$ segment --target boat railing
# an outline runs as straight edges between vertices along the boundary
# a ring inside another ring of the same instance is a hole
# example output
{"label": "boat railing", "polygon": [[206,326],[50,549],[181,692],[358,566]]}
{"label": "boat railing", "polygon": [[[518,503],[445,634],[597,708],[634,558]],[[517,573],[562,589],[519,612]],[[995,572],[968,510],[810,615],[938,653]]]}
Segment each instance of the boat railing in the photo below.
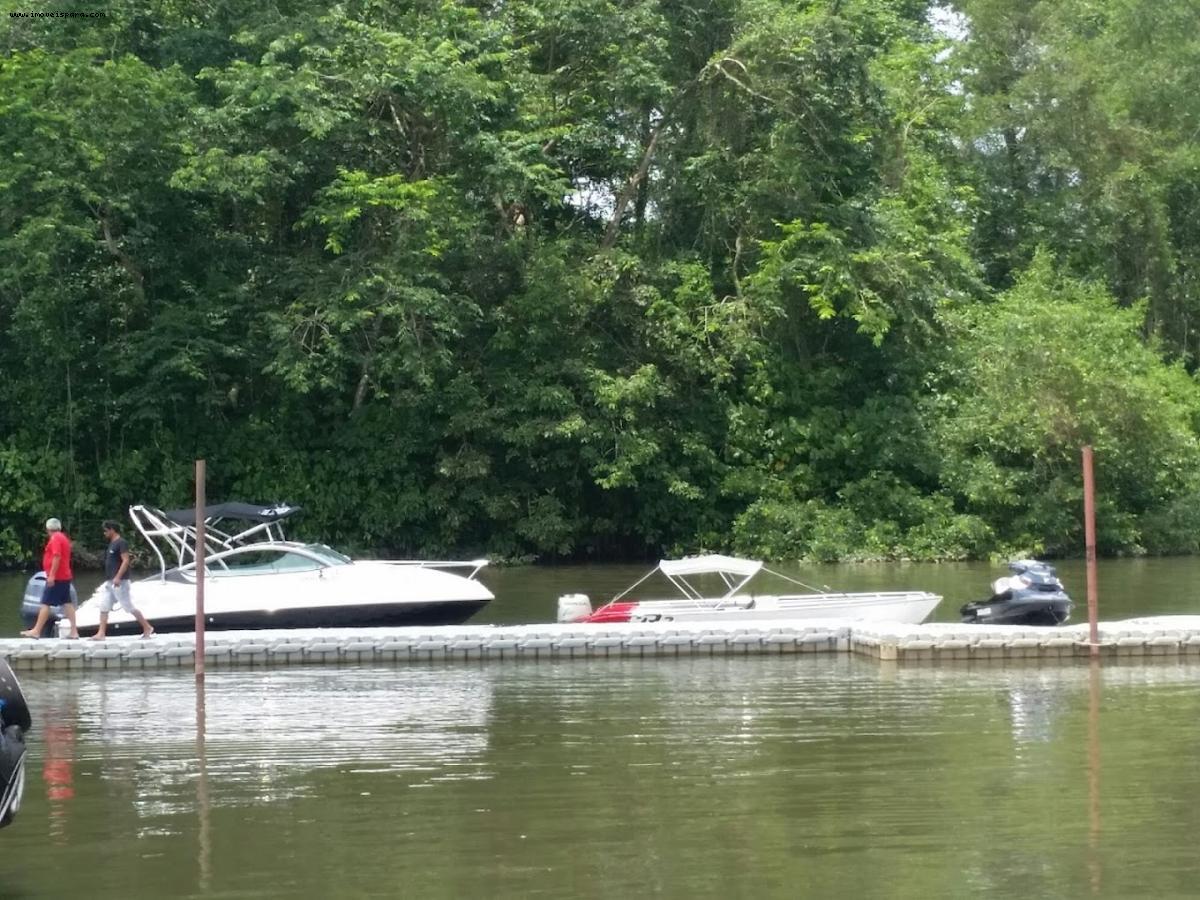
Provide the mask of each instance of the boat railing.
{"label": "boat railing", "polygon": [[778,601],[787,601],[791,600],[802,601],[846,600],[851,601],[879,601],[935,598],[941,596],[925,591],[915,590],[911,591],[874,591],[852,592],[824,592],[801,594],[775,595]]}
{"label": "boat railing", "polygon": [[386,565],[415,567],[420,568],[444,568],[449,569],[456,568],[471,569],[470,573],[465,577],[472,579],[485,567],[490,563],[488,559],[483,558],[471,560],[380,560],[374,561]]}

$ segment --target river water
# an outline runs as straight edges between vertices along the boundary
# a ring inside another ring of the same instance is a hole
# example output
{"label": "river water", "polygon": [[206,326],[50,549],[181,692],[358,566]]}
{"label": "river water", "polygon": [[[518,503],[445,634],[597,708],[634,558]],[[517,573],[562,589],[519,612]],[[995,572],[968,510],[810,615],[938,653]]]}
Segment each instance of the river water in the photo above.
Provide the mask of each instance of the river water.
{"label": "river water", "polygon": [[[1161,662],[1150,665],[890,665],[836,656],[482,663],[219,670],[209,674],[201,697],[189,672],[22,673],[34,717],[25,804],[14,826],[1,832],[0,897],[730,897],[1180,897],[1196,895],[1195,840],[1200,816],[1200,663]],[[638,566],[499,569],[484,576],[499,598],[478,621],[548,620],[558,593],[581,589],[601,598],[637,578]],[[1200,560],[1109,561],[1101,565],[1100,596],[1104,619],[1200,610],[1190,591],[1200,573]],[[877,586],[926,588],[947,594],[937,619],[953,620],[956,604],[977,597],[996,568],[966,564],[786,569],[806,581],[848,589]],[[15,607],[24,578],[0,579],[0,609]],[[1083,601],[1082,572],[1062,566],[1068,588]]]}

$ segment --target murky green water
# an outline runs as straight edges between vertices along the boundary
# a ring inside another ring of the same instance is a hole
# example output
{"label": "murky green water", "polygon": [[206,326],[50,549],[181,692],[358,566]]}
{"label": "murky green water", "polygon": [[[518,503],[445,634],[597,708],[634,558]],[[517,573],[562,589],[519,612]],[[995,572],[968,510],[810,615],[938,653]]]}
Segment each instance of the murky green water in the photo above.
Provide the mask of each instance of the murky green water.
{"label": "murky green water", "polygon": [[[0,833],[0,897],[916,897],[1194,897],[1196,836],[1200,818],[1200,663],[1127,666],[888,666],[860,659],[779,657],[227,670],[209,673],[201,706],[187,672],[24,673],[23,682],[36,716],[25,804],[15,826]],[[1191,593],[1200,560],[1107,563],[1100,572],[1105,618],[1199,610]],[[487,576],[498,596],[486,621],[549,619],[558,593],[581,587],[598,596],[627,585],[638,568],[501,569]],[[808,572],[838,587],[914,586],[968,600],[992,574],[992,566],[881,567]],[[23,578],[0,581],[0,601],[15,606]],[[1068,587],[1082,601],[1082,583],[1064,566]]]}

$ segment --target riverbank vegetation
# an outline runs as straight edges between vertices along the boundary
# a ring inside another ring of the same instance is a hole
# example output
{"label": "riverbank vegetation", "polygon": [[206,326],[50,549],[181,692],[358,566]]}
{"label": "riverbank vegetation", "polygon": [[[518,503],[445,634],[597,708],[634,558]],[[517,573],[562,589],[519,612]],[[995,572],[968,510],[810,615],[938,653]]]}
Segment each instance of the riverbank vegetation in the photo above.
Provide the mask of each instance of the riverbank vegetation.
{"label": "riverbank vegetation", "polygon": [[1096,446],[1100,551],[1112,554],[1195,552],[1200,536],[1200,142],[1200,6],[1133,0],[966,0],[952,7],[905,0],[582,0],[204,3],[108,0],[96,18],[8,18],[0,26],[0,562],[28,559],[50,514],[84,537],[131,502],[188,505],[193,458],[209,460],[209,496],[301,503],[305,530],[342,545],[386,552],[484,552],[512,558],[626,558],[707,548],[780,558],[968,558],[1000,553],[1078,554],[1082,544],[1079,446]]}

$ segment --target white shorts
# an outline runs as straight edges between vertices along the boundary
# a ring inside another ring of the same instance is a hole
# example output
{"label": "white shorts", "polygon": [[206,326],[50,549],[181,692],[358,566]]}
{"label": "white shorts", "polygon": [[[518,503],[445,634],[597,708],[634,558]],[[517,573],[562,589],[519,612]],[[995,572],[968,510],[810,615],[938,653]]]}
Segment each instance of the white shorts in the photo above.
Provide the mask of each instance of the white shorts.
{"label": "white shorts", "polygon": [[104,582],[104,592],[100,607],[102,612],[111,612],[118,603],[127,613],[133,614],[135,610],[131,597],[130,583],[124,579],[118,586],[114,587],[111,581]]}

